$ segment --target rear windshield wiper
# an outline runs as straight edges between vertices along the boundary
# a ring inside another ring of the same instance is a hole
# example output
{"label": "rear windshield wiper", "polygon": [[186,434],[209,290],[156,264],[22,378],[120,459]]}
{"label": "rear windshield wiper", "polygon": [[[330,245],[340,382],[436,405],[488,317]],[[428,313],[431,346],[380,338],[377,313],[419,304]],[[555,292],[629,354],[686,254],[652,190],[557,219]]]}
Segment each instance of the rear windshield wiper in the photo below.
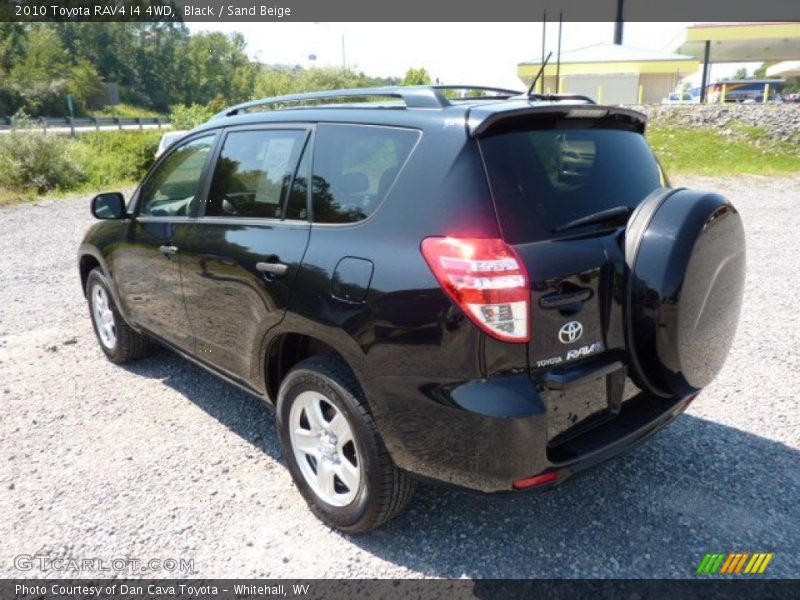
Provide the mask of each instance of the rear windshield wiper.
{"label": "rear windshield wiper", "polygon": [[602,223],[625,223],[634,209],[627,206],[618,206],[584,216],[555,227],[552,231],[556,233],[578,228],[588,225]]}

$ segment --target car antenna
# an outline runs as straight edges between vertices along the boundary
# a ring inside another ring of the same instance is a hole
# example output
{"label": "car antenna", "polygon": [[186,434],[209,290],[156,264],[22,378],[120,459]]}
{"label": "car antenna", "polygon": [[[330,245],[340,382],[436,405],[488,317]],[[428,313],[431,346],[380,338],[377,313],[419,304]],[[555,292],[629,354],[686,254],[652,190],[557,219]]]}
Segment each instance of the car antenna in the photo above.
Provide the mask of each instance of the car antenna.
{"label": "car antenna", "polygon": [[527,92],[527,96],[531,96],[535,86],[539,79],[542,75],[544,70],[552,55],[552,51],[550,51],[545,59],[542,64],[536,76],[533,80]]}

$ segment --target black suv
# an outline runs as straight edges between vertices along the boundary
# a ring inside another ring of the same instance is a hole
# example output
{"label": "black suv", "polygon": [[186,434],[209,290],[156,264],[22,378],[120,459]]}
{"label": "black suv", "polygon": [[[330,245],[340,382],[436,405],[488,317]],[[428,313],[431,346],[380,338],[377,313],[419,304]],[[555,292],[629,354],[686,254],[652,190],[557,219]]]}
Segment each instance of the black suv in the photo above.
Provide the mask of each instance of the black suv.
{"label": "black suv", "polygon": [[424,86],[350,90],[281,97],[234,106],[188,134],[164,153],[126,205],[120,193],[102,194],[93,199],[92,213],[103,221],[91,227],[79,251],[80,276],[101,348],[114,363],[142,357],[155,339],[276,408],[278,433],[289,470],[312,510],[326,523],[352,533],[376,528],[401,511],[411,498],[416,478],[428,478],[486,491],[552,487],[642,441],[678,416],[720,370],[733,338],[741,306],[745,268],[744,233],[738,211],[718,194],[672,188],[645,140],[643,114],[573,96],[541,96],[481,87],[482,97],[448,98],[453,92]]}

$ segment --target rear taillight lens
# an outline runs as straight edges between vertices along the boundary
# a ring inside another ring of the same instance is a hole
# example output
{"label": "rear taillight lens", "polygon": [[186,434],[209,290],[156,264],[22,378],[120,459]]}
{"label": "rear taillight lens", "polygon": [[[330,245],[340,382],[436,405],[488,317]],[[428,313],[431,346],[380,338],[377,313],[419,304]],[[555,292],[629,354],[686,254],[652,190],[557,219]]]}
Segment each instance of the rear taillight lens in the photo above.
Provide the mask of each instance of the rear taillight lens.
{"label": "rear taillight lens", "polygon": [[446,237],[433,237],[424,239],[421,246],[422,254],[442,288],[453,300],[482,330],[502,341],[525,343],[530,340],[530,292],[527,272],[516,252],[501,239],[469,239]]}

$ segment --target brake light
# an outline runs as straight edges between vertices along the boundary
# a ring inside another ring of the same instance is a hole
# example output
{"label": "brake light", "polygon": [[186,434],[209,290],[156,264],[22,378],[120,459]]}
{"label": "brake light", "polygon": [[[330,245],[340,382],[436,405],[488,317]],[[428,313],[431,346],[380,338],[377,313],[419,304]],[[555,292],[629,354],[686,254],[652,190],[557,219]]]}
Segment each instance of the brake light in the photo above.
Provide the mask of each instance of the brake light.
{"label": "brake light", "polygon": [[529,341],[530,293],[528,274],[524,265],[514,250],[501,239],[464,239],[448,237],[431,237],[422,241],[421,249],[424,257],[441,287],[475,324],[488,334],[502,341],[524,343]]}

